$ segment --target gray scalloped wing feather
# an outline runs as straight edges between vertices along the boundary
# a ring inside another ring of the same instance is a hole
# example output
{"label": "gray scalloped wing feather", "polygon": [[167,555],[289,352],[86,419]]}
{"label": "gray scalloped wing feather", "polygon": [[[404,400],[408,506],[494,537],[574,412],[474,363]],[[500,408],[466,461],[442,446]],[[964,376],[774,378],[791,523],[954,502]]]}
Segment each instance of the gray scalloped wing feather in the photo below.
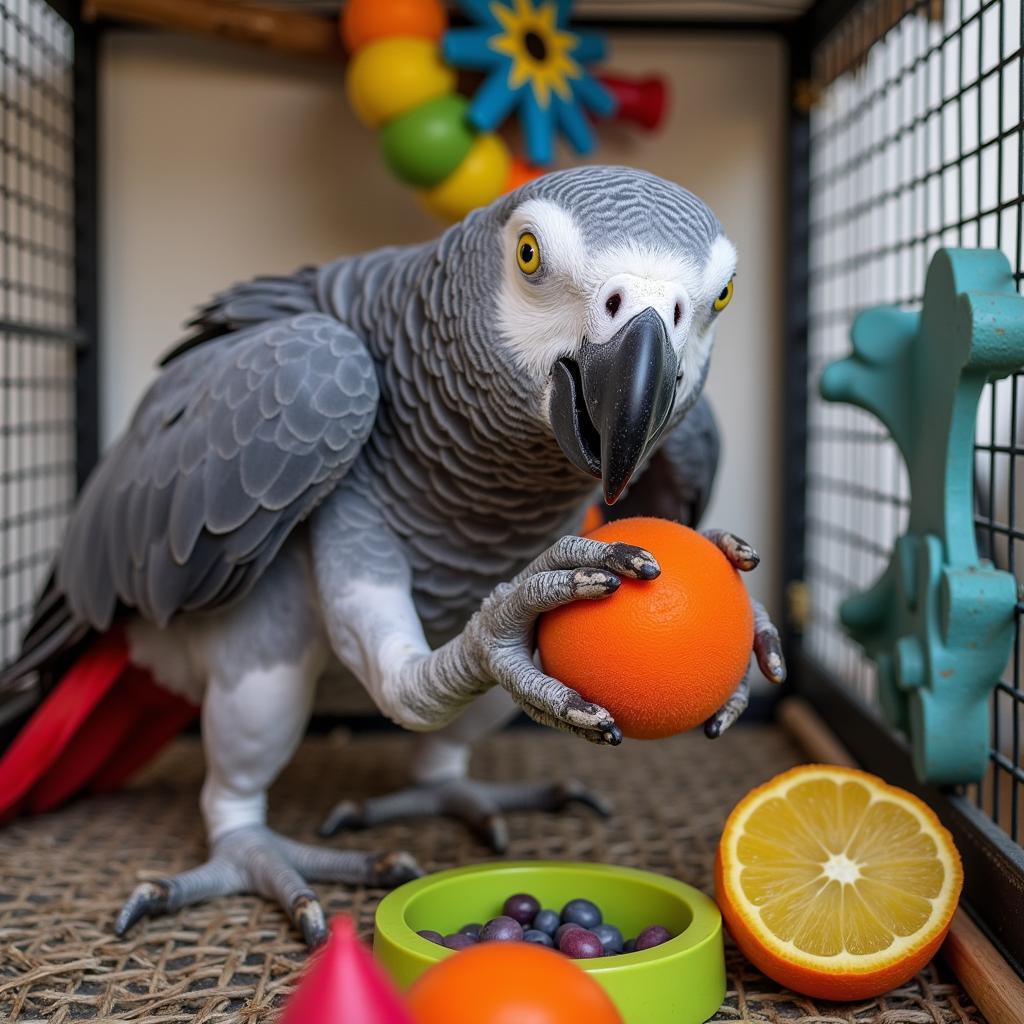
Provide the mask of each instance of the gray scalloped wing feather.
{"label": "gray scalloped wing feather", "polygon": [[58,563],[57,582],[75,616],[98,629],[109,628],[119,604],[132,608],[161,625],[178,612],[214,608],[244,595],[253,586],[291,532],[338,483],[356,459],[374,424],[379,388],[373,362],[363,343],[350,329],[328,315],[309,313],[249,328],[178,356],[165,370],[143,398],[127,431],[91,477],[71,521]]}

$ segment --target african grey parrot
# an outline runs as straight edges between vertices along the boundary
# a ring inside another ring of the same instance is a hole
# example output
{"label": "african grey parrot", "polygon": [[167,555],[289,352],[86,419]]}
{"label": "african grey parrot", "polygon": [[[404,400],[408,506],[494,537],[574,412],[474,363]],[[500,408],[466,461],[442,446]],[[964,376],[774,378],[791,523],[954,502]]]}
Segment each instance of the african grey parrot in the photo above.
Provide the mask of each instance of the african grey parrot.
{"label": "african grey parrot", "polygon": [[[7,681],[84,656],[109,630],[120,630],[132,671],[147,670],[161,687],[200,705],[207,772],[201,799],[211,858],[195,870],[136,888],[116,920],[119,934],[141,918],[214,896],[250,890],[280,902],[311,945],[324,937],[324,916],[309,884],[316,879],[390,886],[420,873],[412,856],[318,849],[277,835],[266,826],[267,789],[295,752],[309,718],[316,680],[332,660],[357,677],[386,717],[422,736],[403,792],[334,808],[327,831],[422,813],[460,815],[503,847],[503,810],[601,803],[578,783],[533,786],[475,783],[466,772],[472,745],[522,709],[534,720],[603,745],[622,740],[611,714],[542,672],[534,660],[533,627],[538,614],[567,602],[609,596],[625,576],[651,579],[660,571],[648,551],[575,536],[594,499],[695,522],[706,502],[717,459],[717,433],[702,393],[718,315],[730,298],[737,254],[711,210],[689,191],[646,173],[617,167],[588,167],[549,174],[473,213],[431,243],[383,250],[233,287],[204,308],[83,490],[19,659],[5,674]],[[776,682],[785,674],[777,631],[758,604],[754,648],[762,673]],[[754,550],[730,533],[708,534],[742,571],[758,564]],[[711,737],[728,727],[746,706],[746,683],[705,726]]]}

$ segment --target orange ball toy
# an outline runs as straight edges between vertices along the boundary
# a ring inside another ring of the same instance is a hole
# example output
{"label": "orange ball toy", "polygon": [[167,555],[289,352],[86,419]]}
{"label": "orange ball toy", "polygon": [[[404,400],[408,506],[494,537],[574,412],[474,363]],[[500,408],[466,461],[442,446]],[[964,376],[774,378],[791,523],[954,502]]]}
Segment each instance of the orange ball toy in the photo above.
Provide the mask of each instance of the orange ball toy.
{"label": "orange ball toy", "polygon": [[722,706],[746,673],[753,644],[753,611],[741,576],[717,547],[694,530],[667,520],[642,517],[613,521],[586,535],[605,542],[619,541],[642,547],[654,554],[663,572],[651,582],[623,578],[619,591],[598,601],[578,601],[542,615],[538,624],[538,645],[545,672],[609,710],[625,736],[640,739],[662,738],[698,726]]}
{"label": "orange ball toy", "polygon": [[350,0],[342,13],[341,28],[342,39],[348,52],[352,53],[369,42],[393,36],[420,37],[439,40],[447,26],[447,17],[444,5],[438,0]]}
{"label": "orange ball toy", "polygon": [[435,964],[418,979],[408,994],[407,1004],[417,1024],[622,1024],[622,1019],[610,998],[598,983],[566,957],[552,950],[526,943],[492,942],[470,947]]}

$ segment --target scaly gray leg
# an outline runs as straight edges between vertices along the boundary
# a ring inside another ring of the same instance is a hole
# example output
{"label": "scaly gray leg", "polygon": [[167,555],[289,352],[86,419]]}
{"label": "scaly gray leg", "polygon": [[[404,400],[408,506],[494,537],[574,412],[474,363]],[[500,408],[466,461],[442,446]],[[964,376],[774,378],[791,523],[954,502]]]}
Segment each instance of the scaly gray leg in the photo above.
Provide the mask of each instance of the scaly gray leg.
{"label": "scaly gray leg", "polygon": [[248,826],[228,833],[213,843],[211,855],[205,864],[166,879],[139,884],[122,908],[115,922],[115,932],[122,937],[140,918],[173,912],[185,906],[220,896],[250,892],[275,901],[284,909],[310,947],[318,946],[328,935],[323,911],[308,881],[325,881],[390,888],[424,874],[415,859],[406,853],[376,854],[325,849],[285,839],[264,826]]}
{"label": "scaly gray leg", "polygon": [[483,842],[500,854],[508,848],[508,829],[503,814],[508,811],[529,810],[559,811],[572,804],[587,806],[605,818],[611,813],[608,804],[577,780],[543,784],[486,782],[460,777],[436,782],[414,784],[404,789],[360,802],[345,800],[337,804],[328,815],[320,830],[322,835],[329,836],[345,829],[369,827],[399,819],[445,816],[464,821]]}
{"label": "scaly gray leg", "polygon": [[[786,669],[779,633],[763,605],[752,597],[751,602],[754,615],[754,634],[753,649],[761,673],[772,683],[779,684],[786,679]],[[709,738],[717,738],[733,724],[748,707],[751,686],[745,676],[723,706],[706,721],[704,731]],[[720,530],[703,531],[703,536],[712,541],[739,571],[751,571],[759,565],[760,557],[753,547],[736,535]]]}

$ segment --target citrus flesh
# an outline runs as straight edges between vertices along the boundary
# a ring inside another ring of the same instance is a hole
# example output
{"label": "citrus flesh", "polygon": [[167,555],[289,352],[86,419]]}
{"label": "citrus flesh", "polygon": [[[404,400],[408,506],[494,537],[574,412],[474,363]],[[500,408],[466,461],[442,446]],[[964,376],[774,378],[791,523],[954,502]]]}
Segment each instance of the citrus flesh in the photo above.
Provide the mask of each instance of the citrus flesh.
{"label": "citrus flesh", "polygon": [[799,992],[827,999],[860,999],[878,995],[909,979],[934,955],[948,930],[962,887],[962,868],[952,838],[928,806],[917,798],[865,772],[836,766],[804,765],[782,774],[748,794],[730,814],[720,843],[716,865],[716,895],[730,932],[744,954],[765,974]]}

